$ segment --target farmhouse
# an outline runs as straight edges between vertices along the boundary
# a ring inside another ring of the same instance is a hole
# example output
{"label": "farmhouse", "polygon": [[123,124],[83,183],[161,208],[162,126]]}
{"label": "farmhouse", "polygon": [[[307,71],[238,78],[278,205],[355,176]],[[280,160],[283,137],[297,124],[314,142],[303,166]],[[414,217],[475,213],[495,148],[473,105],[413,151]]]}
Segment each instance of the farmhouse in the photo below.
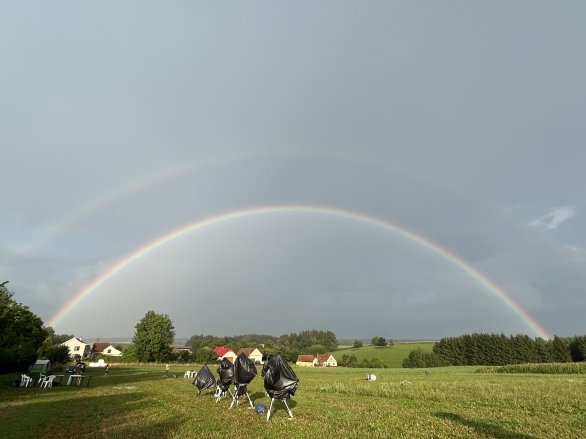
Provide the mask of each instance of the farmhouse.
{"label": "farmhouse", "polygon": [[81,359],[86,357],[91,353],[91,348],[89,344],[83,342],[81,338],[74,337],[61,344],[61,346],[67,346],[69,350],[69,355],[72,359],[77,355],[79,355]]}
{"label": "farmhouse", "polygon": [[323,367],[336,367],[337,365],[337,361],[331,354],[327,353],[325,354],[318,354],[317,357],[319,365]]}
{"label": "farmhouse", "polygon": [[119,350],[113,347],[111,343],[94,343],[91,348],[91,356],[92,358],[96,356],[101,354],[101,355],[117,357],[122,356],[122,352]]}
{"label": "farmhouse", "polygon": [[242,353],[243,353],[256,364],[262,364],[262,353],[256,348],[243,348],[238,351],[237,356],[238,356]]}
{"label": "farmhouse", "polygon": [[316,367],[318,364],[318,359],[313,355],[299,355],[297,359],[296,364],[297,366],[306,367]]}
{"label": "farmhouse", "polygon": [[230,348],[222,347],[223,346],[219,346],[213,349],[214,353],[218,356],[218,361],[220,361],[224,358],[228,359],[233,364],[237,356]]}

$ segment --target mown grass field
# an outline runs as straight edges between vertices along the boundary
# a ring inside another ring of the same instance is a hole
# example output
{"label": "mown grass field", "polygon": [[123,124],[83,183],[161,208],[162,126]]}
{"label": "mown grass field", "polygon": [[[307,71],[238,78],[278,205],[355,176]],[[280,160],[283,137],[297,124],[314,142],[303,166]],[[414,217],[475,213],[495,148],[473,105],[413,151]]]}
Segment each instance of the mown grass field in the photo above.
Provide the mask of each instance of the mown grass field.
{"label": "mown grass field", "polygon": [[398,368],[402,367],[403,359],[407,358],[410,352],[416,348],[420,348],[430,353],[435,343],[433,342],[415,342],[413,343],[396,343],[392,346],[382,347],[370,346],[366,346],[356,349],[350,347],[337,350],[333,354],[339,362],[344,354],[356,356],[358,360],[377,358],[389,367],[394,368]]}
{"label": "mown grass field", "polygon": [[[184,368],[171,367],[177,378],[162,378],[163,367],[116,366],[112,368],[108,378],[103,377],[100,370],[88,370],[94,376],[89,387],[58,387],[50,389],[0,387],[0,438],[111,438],[274,437],[437,438],[586,438],[586,377],[582,375],[498,374],[474,373],[476,368],[456,367],[432,369],[427,372],[416,369],[380,369],[375,371],[379,379],[375,382],[365,382],[362,377],[371,370],[338,368],[316,369],[295,369],[300,379],[298,395],[290,402],[295,418],[290,421],[280,403],[269,423],[244,403],[229,411],[227,399],[215,405],[211,395],[196,396],[191,380],[182,378]],[[249,387],[254,403],[269,402],[263,391],[262,380],[258,375]],[[0,376],[2,384],[13,376]]]}

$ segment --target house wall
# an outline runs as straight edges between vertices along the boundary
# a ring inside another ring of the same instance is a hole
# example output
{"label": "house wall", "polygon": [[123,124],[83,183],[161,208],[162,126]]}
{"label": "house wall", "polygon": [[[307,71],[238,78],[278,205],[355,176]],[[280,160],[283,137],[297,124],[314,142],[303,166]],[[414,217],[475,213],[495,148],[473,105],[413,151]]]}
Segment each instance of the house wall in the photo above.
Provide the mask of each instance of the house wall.
{"label": "house wall", "polygon": [[75,338],[73,338],[61,344],[67,346],[69,350],[70,357],[74,357],[75,355],[79,355],[83,358],[90,354],[90,345],[82,342]]}
{"label": "house wall", "polygon": [[235,359],[237,358],[236,354],[232,351],[228,351],[221,357],[219,357],[220,362],[223,358],[227,358],[230,362],[234,363]]}
{"label": "house wall", "polygon": [[118,350],[112,346],[108,346],[102,353],[102,355],[109,356],[116,356],[114,357],[122,356],[122,352]]}
{"label": "house wall", "polygon": [[316,360],[313,361],[315,362],[305,362],[297,361],[296,364],[297,366],[306,367],[314,367],[316,363]]}
{"label": "house wall", "polygon": [[262,353],[257,349],[256,349],[250,354],[249,358],[254,362],[257,363],[257,362],[262,364]]}
{"label": "house wall", "polygon": [[326,362],[322,363],[323,366],[330,367],[335,367],[337,366],[337,362],[333,356],[330,356],[327,360]]}

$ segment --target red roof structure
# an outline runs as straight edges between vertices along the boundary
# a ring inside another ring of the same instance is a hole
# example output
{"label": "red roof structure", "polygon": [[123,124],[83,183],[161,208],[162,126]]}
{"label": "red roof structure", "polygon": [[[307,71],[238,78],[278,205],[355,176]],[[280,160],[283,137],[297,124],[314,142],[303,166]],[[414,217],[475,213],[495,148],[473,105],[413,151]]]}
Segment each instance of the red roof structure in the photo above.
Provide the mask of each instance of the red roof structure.
{"label": "red roof structure", "polygon": [[104,352],[104,350],[110,346],[111,346],[111,343],[95,343],[92,345],[91,352],[92,353],[100,353]]}
{"label": "red roof structure", "polygon": [[231,351],[231,349],[225,347],[219,346],[213,349],[214,353],[220,357],[224,356],[227,352]]}
{"label": "red roof structure", "polygon": [[316,356],[310,355],[299,355],[297,359],[298,362],[304,362],[311,363],[314,361],[315,357]]}
{"label": "red roof structure", "polygon": [[256,348],[242,348],[238,351],[237,356],[238,356],[242,353],[244,353],[248,358],[250,355]]}

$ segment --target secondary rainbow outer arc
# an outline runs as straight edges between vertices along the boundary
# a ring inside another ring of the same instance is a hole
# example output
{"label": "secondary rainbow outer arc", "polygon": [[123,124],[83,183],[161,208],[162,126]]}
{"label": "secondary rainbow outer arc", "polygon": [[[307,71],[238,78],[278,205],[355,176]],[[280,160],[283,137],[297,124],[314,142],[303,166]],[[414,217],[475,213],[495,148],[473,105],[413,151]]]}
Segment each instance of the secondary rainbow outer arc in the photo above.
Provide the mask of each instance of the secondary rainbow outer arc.
{"label": "secondary rainbow outer arc", "polygon": [[331,207],[300,205],[278,205],[236,210],[205,218],[178,228],[145,244],[117,262],[74,295],[48,322],[47,326],[53,326],[74,308],[93,291],[129,265],[155,249],[186,234],[205,227],[247,217],[270,214],[297,214],[302,213],[326,215],[355,220],[384,228],[420,245],[434,253],[450,261],[474,279],[481,285],[496,296],[509,308],[522,319],[525,324],[540,337],[547,339],[552,338],[547,330],[505,292],[484,274],[457,255],[447,250],[428,238],[419,235],[405,228],[383,219],[367,214]]}

